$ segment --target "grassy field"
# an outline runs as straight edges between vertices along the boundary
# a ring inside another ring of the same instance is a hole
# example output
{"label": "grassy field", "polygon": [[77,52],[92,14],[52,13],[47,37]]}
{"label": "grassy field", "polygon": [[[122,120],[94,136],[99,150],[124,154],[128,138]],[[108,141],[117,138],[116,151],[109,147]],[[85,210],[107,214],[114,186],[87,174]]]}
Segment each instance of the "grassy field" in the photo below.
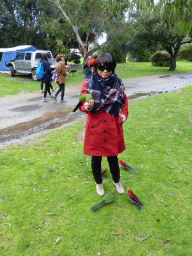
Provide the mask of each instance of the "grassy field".
{"label": "grassy field", "polygon": [[[192,72],[192,62],[183,62],[177,61],[177,67],[176,71],[172,72],[173,71],[168,71],[168,68],[162,67],[155,67],[150,64],[152,63],[144,63],[130,62],[123,64],[118,64],[116,70],[118,77],[122,79],[132,78],[140,76],[149,76],[156,75],[171,74],[175,74],[187,72]],[[22,91],[27,92],[31,92],[35,91],[40,90],[40,81],[36,82],[32,81],[31,76],[27,76],[17,75],[14,77],[10,77],[10,75],[1,73],[0,76],[0,97],[7,95],[14,95],[19,93]],[[70,73],[66,78],[66,86],[72,86],[81,85],[84,78],[84,74],[83,74],[81,66],[76,66],[69,69],[75,69],[78,71],[71,76]],[[54,83],[51,84],[55,87]]]}
{"label": "grassy field", "polygon": [[[0,151],[1,174],[0,181],[0,255],[19,256],[24,255],[61,256],[93,256],[97,255],[148,256],[183,256],[192,255],[192,238],[191,234],[192,208],[191,171],[192,159],[192,85],[174,94],[165,94],[143,99],[129,104],[129,118],[123,125],[126,149],[118,158],[126,162],[138,173],[133,174],[125,170],[121,169],[121,181],[125,189],[132,189],[144,205],[140,211],[130,202],[127,194],[117,195],[115,201],[111,204],[102,208],[96,212],[92,212],[90,208],[102,199],[96,195],[95,185],[91,171],[90,157],[83,155],[83,143],[77,139],[84,126],[84,122],[44,134],[38,141],[26,143],[26,145],[13,146]],[[109,170],[103,175],[105,192],[111,192],[113,188],[111,176]],[[107,162],[104,157],[101,168],[108,168]]]}

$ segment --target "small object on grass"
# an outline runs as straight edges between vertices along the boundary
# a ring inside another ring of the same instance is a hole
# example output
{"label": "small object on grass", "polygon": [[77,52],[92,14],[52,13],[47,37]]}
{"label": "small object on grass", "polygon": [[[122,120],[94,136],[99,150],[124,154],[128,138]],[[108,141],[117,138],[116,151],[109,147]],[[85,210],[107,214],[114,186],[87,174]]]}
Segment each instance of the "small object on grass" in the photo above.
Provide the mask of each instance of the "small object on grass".
{"label": "small object on grass", "polygon": [[136,195],[133,194],[132,190],[127,190],[127,191],[129,195],[130,201],[131,199],[132,204],[135,204],[137,207],[139,211],[140,209],[142,204]]}
{"label": "small object on grass", "polygon": [[147,239],[150,235],[142,236],[137,236],[133,235],[134,237],[140,241],[143,241]]}
{"label": "small object on grass", "polygon": [[121,167],[128,170],[133,173],[137,174],[130,166],[121,160],[119,162]]}
{"label": "small object on grass", "polygon": [[72,111],[73,112],[75,112],[78,108],[79,107],[81,106],[82,102],[83,101],[90,102],[88,101],[92,100],[92,95],[88,94],[84,94],[79,97],[79,102]]}
{"label": "small object on grass", "polygon": [[105,169],[101,171],[101,174],[103,174],[107,172],[107,169]]}
{"label": "small object on grass", "polygon": [[113,202],[115,198],[116,192],[114,189],[113,192],[109,193],[105,195],[102,201],[101,201],[97,204],[92,207],[91,206],[91,210],[95,212],[96,211],[100,208],[106,205],[107,204],[109,204]]}
{"label": "small object on grass", "polygon": [[60,240],[62,238],[58,237],[55,242],[54,244],[57,244]]}
{"label": "small object on grass", "polygon": [[8,225],[9,227],[10,229],[11,227],[10,223],[1,223],[0,225]]}

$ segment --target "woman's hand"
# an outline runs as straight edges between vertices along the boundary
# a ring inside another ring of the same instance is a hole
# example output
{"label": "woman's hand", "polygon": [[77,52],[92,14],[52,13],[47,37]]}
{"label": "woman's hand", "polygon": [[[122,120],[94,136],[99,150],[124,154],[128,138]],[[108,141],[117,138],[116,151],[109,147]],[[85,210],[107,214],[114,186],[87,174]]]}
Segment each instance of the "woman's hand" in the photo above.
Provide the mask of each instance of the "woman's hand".
{"label": "woman's hand", "polygon": [[94,100],[93,99],[88,102],[85,102],[84,104],[85,108],[87,111],[91,111],[93,108],[94,104]]}
{"label": "woman's hand", "polygon": [[126,116],[120,113],[119,115],[123,120],[124,123],[126,119]]}

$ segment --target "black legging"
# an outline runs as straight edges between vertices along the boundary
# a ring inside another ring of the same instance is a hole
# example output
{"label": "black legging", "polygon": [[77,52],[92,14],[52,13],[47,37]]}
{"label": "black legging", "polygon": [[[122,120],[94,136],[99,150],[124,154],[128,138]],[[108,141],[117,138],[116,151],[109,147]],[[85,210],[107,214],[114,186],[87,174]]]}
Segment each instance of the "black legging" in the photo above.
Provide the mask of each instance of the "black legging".
{"label": "black legging", "polygon": [[[44,82],[41,81],[41,86],[40,84],[41,90],[43,90],[43,86]],[[53,89],[53,87],[51,83],[50,84],[50,88]]]}
{"label": "black legging", "polygon": [[[92,156],[91,164],[92,168],[93,175],[96,183],[99,184],[103,183],[102,182],[101,171],[101,165],[102,157],[98,156]],[[120,171],[119,167],[118,160],[117,156],[110,156],[112,157],[107,157],[108,163],[109,163],[110,171],[112,175],[113,181],[116,183],[118,183],[120,178]]]}
{"label": "black legging", "polygon": [[65,85],[66,84],[62,83],[60,85],[59,83],[59,88],[55,95],[57,97],[60,92],[61,92],[61,100],[63,100],[64,96],[65,89]]}
{"label": "black legging", "polygon": [[50,89],[51,85],[51,83],[49,82],[45,82],[45,88],[44,93],[44,97],[45,99],[48,91],[49,95],[51,95]]}

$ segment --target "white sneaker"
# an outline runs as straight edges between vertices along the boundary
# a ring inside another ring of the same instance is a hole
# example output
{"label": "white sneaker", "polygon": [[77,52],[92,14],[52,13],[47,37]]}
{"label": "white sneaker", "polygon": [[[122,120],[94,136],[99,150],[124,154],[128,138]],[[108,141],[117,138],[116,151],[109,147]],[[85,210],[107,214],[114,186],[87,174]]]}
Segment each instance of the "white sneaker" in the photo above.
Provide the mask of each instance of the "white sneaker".
{"label": "white sneaker", "polygon": [[43,102],[47,102],[48,101],[47,98],[43,98]]}
{"label": "white sneaker", "polygon": [[105,193],[103,188],[103,184],[102,183],[100,184],[96,184],[96,190],[98,195],[100,196],[104,196]]}
{"label": "white sneaker", "polygon": [[113,185],[114,184],[116,188],[118,193],[120,194],[124,194],[124,189],[121,184],[120,182],[116,183],[113,181]]}

